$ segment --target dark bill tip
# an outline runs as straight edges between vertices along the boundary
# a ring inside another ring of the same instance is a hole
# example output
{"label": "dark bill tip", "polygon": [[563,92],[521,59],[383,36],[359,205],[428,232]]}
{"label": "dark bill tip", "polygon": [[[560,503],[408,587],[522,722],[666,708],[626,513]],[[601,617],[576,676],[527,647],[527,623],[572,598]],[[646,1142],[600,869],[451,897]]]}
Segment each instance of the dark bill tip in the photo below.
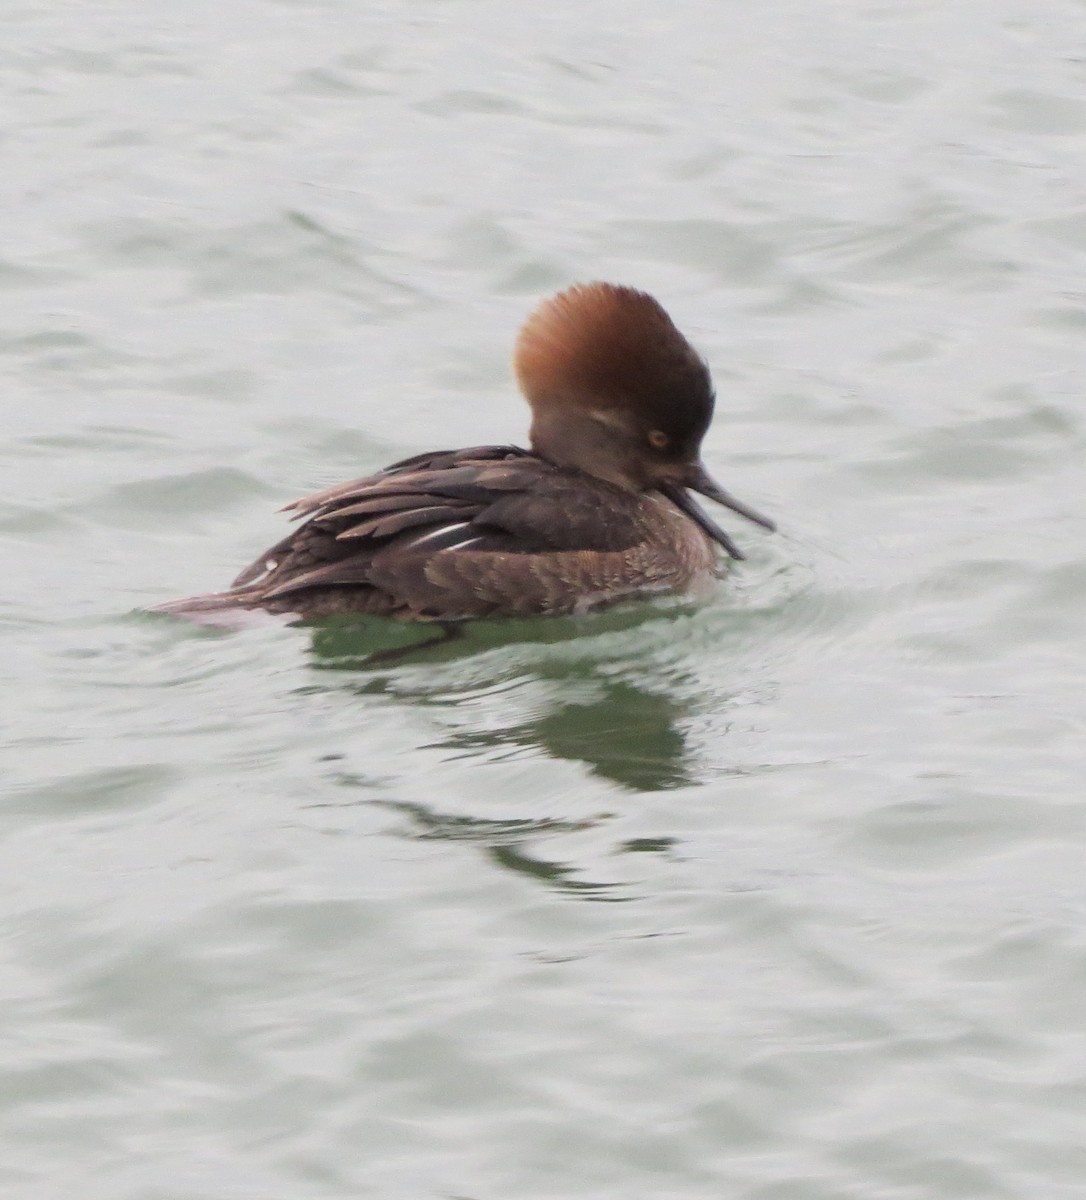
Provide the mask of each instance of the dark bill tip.
{"label": "dark bill tip", "polygon": [[702,529],[706,535],[723,547],[727,554],[734,559],[743,560],[745,556],[728,534],[719,527],[681,485],[668,484],[660,488],[663,494]]}

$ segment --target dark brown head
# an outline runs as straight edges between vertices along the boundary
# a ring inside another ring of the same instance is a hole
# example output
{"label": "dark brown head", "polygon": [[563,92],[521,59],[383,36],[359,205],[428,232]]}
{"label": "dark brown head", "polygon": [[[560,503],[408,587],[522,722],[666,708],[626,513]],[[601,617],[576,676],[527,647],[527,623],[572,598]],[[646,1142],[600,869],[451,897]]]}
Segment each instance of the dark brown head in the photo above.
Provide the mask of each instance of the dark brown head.
{"label": "dark brown head", "polygon": [[517,340],[514,362],[518,380],[532,410],[531,443],[536,453],[557,464],[574,467],[633,492],[659,489],[735,556],[741,557],[732,542],[705,515],[684,489],[693,489],[772,529],[772,524],[741,505],[716,485],[700,463],[700,445],[713,415],[714,395],[709,369],[657,301],[644,292],[601,282],[574,286],[545,302],[528,318]]}

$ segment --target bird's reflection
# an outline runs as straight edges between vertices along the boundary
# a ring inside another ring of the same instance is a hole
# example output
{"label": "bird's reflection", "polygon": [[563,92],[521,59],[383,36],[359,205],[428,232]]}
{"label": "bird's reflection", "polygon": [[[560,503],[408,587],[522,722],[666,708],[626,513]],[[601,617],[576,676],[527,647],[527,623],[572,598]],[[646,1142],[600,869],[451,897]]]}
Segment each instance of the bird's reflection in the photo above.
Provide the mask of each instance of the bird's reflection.
{"label": "bird's reflection", "polygon": [[593,774],[634,791],[660,791],[684,786],[694,781],[687,760],[687,748],[679,722],[684,715],[684,706],[670,697],[641,689],[628,681],[596,680],[595,695],[568,702],[559,699],[546,711],[531,714],[500,729],[460,729],[450,734],[443,744],[468,753],[506,746],[542,750],[550,757],[584,763]]}
{"label": "bird's reflection", "polygon": [[530,819],[495,820],[443,813],[419,803],[382,800],[373,802],[400,813],[410,819],[411,835],[420,840],[443,840],[467,842],[481,847],[496,864],[554,889],[583,899],[614,902],[632,898],[615,884],[588,881],[577,877],[577,868],[541,857],[530,850],[531,841],[536,838],[586,830],[607,820],[606,814],[584,820]]}
{"label": "bird's reflection", "polygon": [[[544,653],[527,667],[521,664],[514,674],[526,690],[535,684],[532,703],[512,703],[507,689],[500,713],[489,712],[486,722],[457,722],[440,744],[459,754],[475,755],[540,751],[550,758],[582,762],[594,775],[634,791],[660,791],[686,786],[696,780],[685,737],[692,701],[674,683],[651,669],[614,676],[608,669],[609,658],[548,656]],[[313,629],[312,649],[315,666],[340,671],[369,672],[356,685],[366,693],[391,693],[399,703],[410,697],[419,704],[458,707],[464,696],[455,679],[398,680],[392,688],[388,675],[372,671],[372,654],[389,648],[407,650],[400,663],[443,663],[477,654],[494,646],[495,625],[475,624],[451,646],[427,627],[391,627],[387,621],[374,628],[324,626]],[[538,647],[570,639],[569,625],[504,622],[502,632]],[[605,632],[624,628],[611,621]],[[475,677],[469,690],[478,689]]]}
{"label": "bird's reflection", "polygon": [[[312,660],[315,669],[338,672],[336,684],[366,696],[379,695],[391,704],[428,708],[442,732],[422,750],[443,752],[447,758],[494,764],[510,758],[574,761],[592,776],[632,793],[676,789],[697,781],[697,763],[687,746],[687,731],[706,701],[685,670],[690,658],[683,649],[673,654],[677,634],[673,619],[648,620],[642,614],[611,614],[596,622],[487,622],[466,626],[453,641],[435,640],[433,626],[401,627],[388,622],[313,627]],[[367,800],[395,810],[407,820],[401,832],[415,839],[473,843],[494,864],[568,896],[601,902],[633,899],[628,883],[598,882],[599,872],[582,859],[584,845],[565,862],[554,859],[554,840],[602,825],[605,815],[585,819],[536,816],[499,819],[442,811],[441,804],[408,802],[385,798]],[[617,840],[603,853],[607,858],[637,854],[670,855],[674,839],[661,836]],[[396,651],[396,667],[374,666],[374,654],[389,649]],[[511,798],[515,811],[524,812],[524,796]]]}

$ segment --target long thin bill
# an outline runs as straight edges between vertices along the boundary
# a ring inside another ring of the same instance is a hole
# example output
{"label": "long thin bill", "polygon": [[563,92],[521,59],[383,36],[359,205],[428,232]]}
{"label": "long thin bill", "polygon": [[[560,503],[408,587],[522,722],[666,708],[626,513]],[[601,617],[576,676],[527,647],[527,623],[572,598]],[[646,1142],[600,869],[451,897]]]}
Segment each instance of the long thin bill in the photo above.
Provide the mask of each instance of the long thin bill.
{"label": "long thin bill", "polygon": [[696,463],[689,469],[684,482],[685,486],[730,509],[738,514],[772,532],[776,530],[775,523],[744,504],[718,485],[700,463]]}

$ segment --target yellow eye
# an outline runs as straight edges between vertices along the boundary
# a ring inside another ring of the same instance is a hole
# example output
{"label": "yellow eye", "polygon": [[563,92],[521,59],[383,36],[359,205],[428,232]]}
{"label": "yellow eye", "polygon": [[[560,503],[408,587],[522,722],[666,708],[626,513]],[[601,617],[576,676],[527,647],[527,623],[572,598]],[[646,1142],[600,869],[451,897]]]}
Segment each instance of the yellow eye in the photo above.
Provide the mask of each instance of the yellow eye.
{"label": "yellow eye", "polygon": [[651,430],[647,436],[648,443],[657,449],[663,449],[668,446],[670,440],[667,434],[660,430]]}

